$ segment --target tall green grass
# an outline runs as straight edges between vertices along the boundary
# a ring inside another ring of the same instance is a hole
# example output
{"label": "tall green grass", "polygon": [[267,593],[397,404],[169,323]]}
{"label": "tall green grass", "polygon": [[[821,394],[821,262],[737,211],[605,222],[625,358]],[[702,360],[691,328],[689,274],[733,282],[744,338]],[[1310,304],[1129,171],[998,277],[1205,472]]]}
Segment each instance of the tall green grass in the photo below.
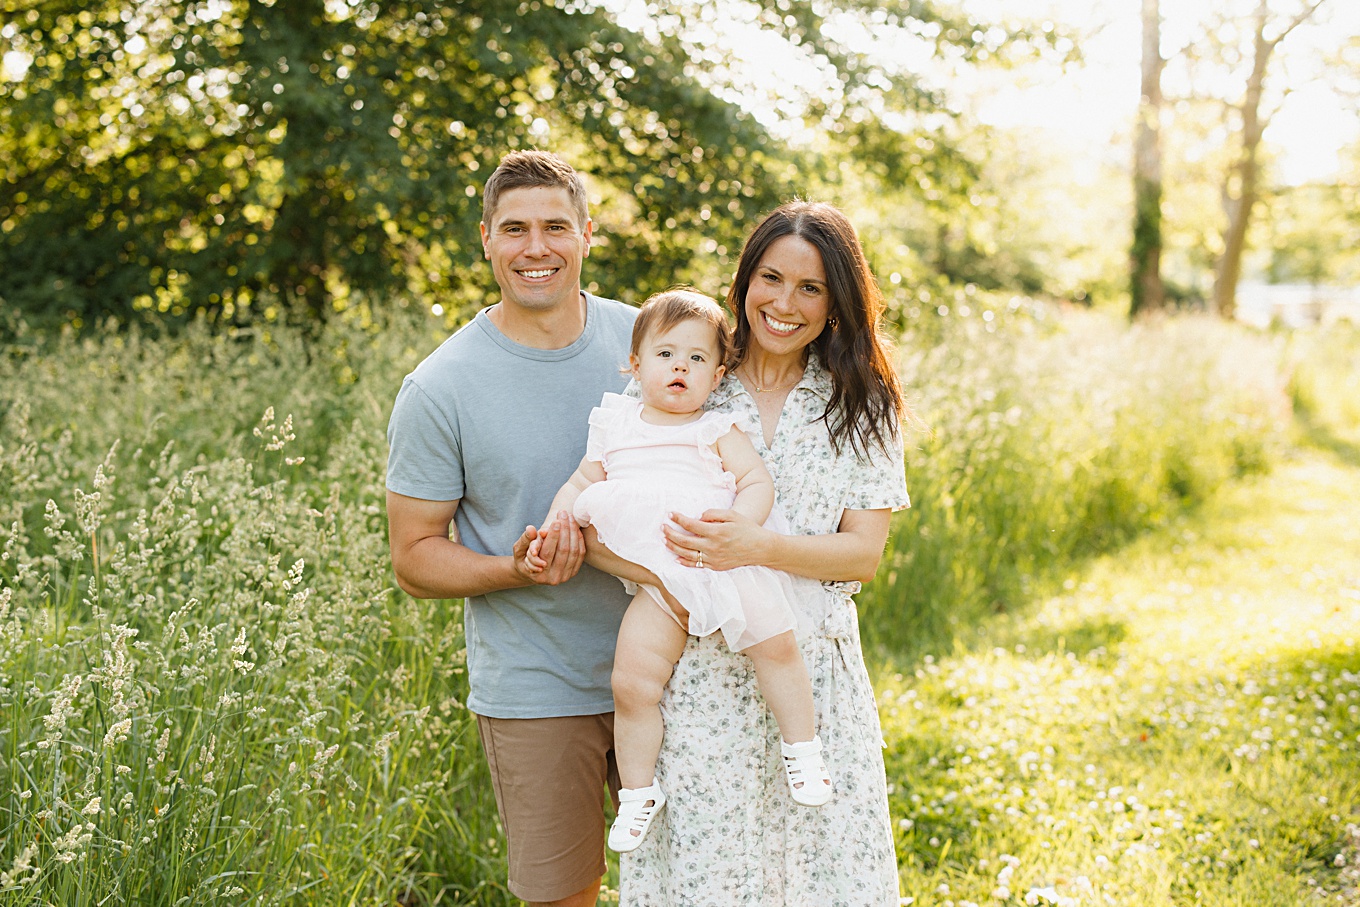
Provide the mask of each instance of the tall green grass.
{"label": "tall green grass", "polygon": [[199,328],[171,341],[121,334],[98,340],[58,339],[12,348],[0,370],[0,753],[0,904],[370,904],[505,901],[499,840],[483,767],[466,709],[461,616],[455,602],[419,602],[393,591],[382,506],[386,409],[400,377],[438,338],[414,327],[376,333],[337,325],[311,350],[287,334],[214,337]]}
{"label": "tall green grass", "polygon": [[[385,324],[336,323],[309,344],[284,330],[216,336],[199,327],[161,340],[130,332],[85,338],[18,336],[0,357],[0,904],[507,904],[501,840],[465,694],[461,616],[457,603],[412,601],[391,582],[382,502],[386,418],[399,381],[444,335],[434,323],[395,319]],[[882,577],[864,592],[866,637],[886,650],[909,653],[1001,608],[1018,608],[1054,564],[1117,544],[1269,459],[1283,400],[1272,343],[1209,322],[1174,322],[1135,331],[1097,317],[1044,318],[1002,309],[992,320],[944,319],[903,339],[903,367],[916,408],[931,431],[912,436],[907,475],[916,506],[898,518]]]}
{"label": "tall green grass", "polygon": [[879,577],[861,595],[866,641],[894,654],[945,650],[991,614],[1019,608],[1056,575],[1054,568],[1109,549],[1161,524],[1235,477],[1265,469],[1286,434],[1288,408],[1275,340],[1209,319],[1179,319],[1129,328],[1121,319],[1081,311],[1062,316],[1016,306],[999,306],[966,316],[935,319],[902,339],[901,352],[908,395],[924,428],[908,434],[907,479],[915,506],[898,516]]}

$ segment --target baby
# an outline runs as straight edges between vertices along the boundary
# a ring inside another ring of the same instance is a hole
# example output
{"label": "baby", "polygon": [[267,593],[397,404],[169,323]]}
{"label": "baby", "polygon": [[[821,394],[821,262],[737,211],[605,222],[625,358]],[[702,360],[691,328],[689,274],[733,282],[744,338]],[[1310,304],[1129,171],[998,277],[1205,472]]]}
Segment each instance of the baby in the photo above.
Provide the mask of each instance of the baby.
{"label": "baby", "polygon": [[[651,571],[661,584],[625,585],[638,590],[620,625],[612,682],[615,704],[615,748],[621,783],[619,812],[608,837],[611,849],[622,853],[636,849],[667,800],[654,775],[665,729],[658,703],[688,638],[721,631],[728,646],[751,657],[760,689],[780,727],[785,771],[795,802],[818,807],[831,800],[832,786],[815,731],[811,686],[795,635],[797,601],[823,594],[819,582],[757,565],[719,571],[681,563],[666,546],[661,526],[675,512],[697,517],[709,509],[731,509],[761,524],[769,518],[775,497],[773,481],[746,433],[744,416],[704,412],[703,405],[722,379],[731,343],[731,331],[719,304],[694,290],[678,289],[655,295],[644,304],[634,326],[629,366],[641,399],[608,393],[591,413],[586,457],[552,502],[549,515],[570,511],[582,525],[594,525],[600,541],[614,553]],[[541,534],[524,558],[527,569],[542,571]]]}

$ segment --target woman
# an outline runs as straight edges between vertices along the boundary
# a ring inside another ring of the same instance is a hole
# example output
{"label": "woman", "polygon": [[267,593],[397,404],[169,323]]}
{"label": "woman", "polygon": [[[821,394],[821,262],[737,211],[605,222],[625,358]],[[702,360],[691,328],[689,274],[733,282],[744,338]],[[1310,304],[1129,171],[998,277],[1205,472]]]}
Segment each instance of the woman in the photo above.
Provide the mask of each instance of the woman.
{"label": "woman", "polygon": [[668,545],[682,563],[718,570],[757,564],[823,580],[825,594],[811,622],[818,629],[802,643],[816,702],[818,732],[834,784],[833,801],[817,809],[799,807],[782,787],[778,728],[758,694],[750,660],[731,652],[717,636],[689,640],[661,703],[667,731],[656,775],[670,800],[645,844],[621,860],[621,903],[630,907],[792,905],[896,907],[899,891],[875,698],[864,664],[852,594],[874,575],[883,551],[892,510],[907,506],[900,425],[905,412],[888,345],[877,333],[883,304],[852,226],[835,207],[792,201],[773,212],[747,239],[727,302],[737,318],[733,366],[708,402],[711,409],[745,413],[759,426],[752,438],[772,474],[792,535],[772,533],[731,511],[709,511],[702,521],[679,518],[680,530],[667,529]]}

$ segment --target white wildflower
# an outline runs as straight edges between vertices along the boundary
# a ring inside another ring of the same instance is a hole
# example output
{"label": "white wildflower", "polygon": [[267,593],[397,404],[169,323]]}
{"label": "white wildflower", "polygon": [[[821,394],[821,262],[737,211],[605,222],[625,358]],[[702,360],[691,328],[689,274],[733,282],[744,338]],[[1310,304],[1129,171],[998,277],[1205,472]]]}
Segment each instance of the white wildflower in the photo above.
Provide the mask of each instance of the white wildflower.
{"label": "white wildflower", "polygon": [[0,890],[8,889],[29,881],[37,875],[40,867],[33,866],[33,860],[39,851],[36,843],[30,842],[18,855],[10,870],[0,874]]}
{"label": "white wildflower", "polygon": [[171,730],[169,725],[167,724],[157,741],[155,747],[155,753],[154,762],[148,758],[148,767],[153,767],[155,763],[163,762],[168,748]]}
{"label": "white wildflower", "polygon": [[103,744],[106,748],[111,747],[120,742],[126,741],[131,731],[132,723],[132,718],[126,718],[112,725],[104,737]]}
{"label": "white wildflower", "polygon": [[68,674],[63,676],[61,683],[53,696],[51,712],[42,719],[47,732],[42,740],[37,744],[40,749],[47,749],[60,742],[67,724],[67,719],[76,713],[74,702],[84,679],[81,675],[72,675]]}
{"label": "white wildflower", "polygon": [[1053,886],[1043,888],[1035,888],[1026,893],[1024,900],[1027,905],[1038,905],[1041,897],[1045,903],[1055,905],[1059,907],[1077,907],[1077,900],[1059,894]]}
{"label": "white wildflower", "polygon": [[255,666],[255,662],[246,660],[245,656],[249,651],[249,645],[246,628],[242,627],[230,649],[233,656],[233,668],[244,674],[249,673]]}
{"label": "white wildflower", "polygon": [[78,824],[63,835],[52,842],[54,852],[53,856],[59,863],[71,863],[77,859],[86,845],[92,840],[93,836],[87,827]]}

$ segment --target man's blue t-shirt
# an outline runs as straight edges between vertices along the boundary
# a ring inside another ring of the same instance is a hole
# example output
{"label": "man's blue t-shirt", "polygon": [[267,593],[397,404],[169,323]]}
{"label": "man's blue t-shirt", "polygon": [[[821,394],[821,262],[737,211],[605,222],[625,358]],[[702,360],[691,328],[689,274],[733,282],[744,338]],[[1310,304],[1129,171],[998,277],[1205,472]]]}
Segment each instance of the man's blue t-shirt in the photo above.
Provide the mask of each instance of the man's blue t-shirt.
{"label": "man's blue t-shirt", "polygon": [[[482,310],[405,378],[389,422],[388,490],[424,500],[461,500],[455,519],[459,542],[483,554],[508,555],[527,524],[540,526],[558,489],[570,477],[585,453],[589,414],[606,391],[622,391],[636,308],[586,294],[587,316],[583,334],[570,346],[552,351],[522,346],[501,333]],[[469,598],[464,611],[470,686],[469,709],[492,718],[527,718],[598,714],[614,710],[609,680],[618,628],[629,599],[618,579],[585,566],[573,580],[559,586],[530,586]]]}

